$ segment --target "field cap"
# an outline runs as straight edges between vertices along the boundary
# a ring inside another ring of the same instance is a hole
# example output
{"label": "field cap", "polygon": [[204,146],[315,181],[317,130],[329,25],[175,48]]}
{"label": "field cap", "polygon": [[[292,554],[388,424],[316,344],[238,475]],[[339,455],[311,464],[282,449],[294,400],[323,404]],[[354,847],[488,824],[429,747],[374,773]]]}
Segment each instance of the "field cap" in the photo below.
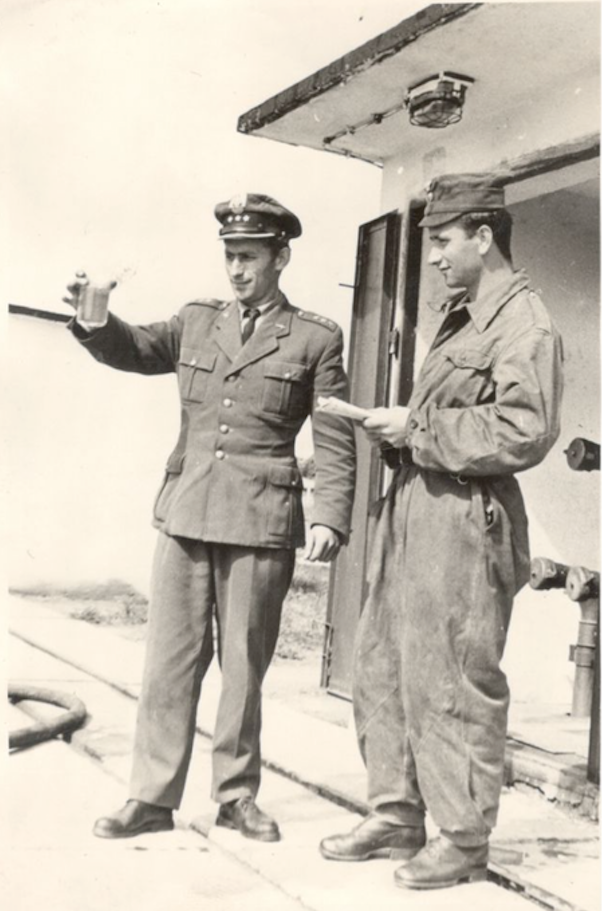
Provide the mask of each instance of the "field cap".
{"label": "field cap", "polygon": [[290,239],[298,237],[302,234],[301,224],[296,215],[272,198],[261,194],[239,194],[226,202],[220,203],[215,207],[215,215],[221,224],[219,239],[250,239],[275,238],[285,244]]}
{"label": "field cap", "polygon": [[418,226],[422,227],[437,227],[454,220],[469,212],[487,212],[505,209],[505,199],[504,188],[499,177],[477,174],[452,174],[434,178],[427,188],[427,203],[424,215]]}

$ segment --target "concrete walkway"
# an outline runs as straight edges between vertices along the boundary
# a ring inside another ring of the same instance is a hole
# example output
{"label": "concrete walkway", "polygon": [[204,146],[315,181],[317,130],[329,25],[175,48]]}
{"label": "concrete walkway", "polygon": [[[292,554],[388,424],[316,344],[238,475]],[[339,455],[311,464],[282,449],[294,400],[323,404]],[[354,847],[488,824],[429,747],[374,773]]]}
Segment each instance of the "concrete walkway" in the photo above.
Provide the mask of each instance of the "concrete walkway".
{"label": "concrete walkway", "polygon": [[188,911],[193,908],[214,908],[220,911],[300,911],[299,903],[285,895],[280,888],[182,825],[173,832],[141,836],[127,842],[102,842],[91,834],[89,820],[104,807],[121,803],[123,787],[92,761],[60,741],[53,741],[10,755],[8,807],[10,844],[3,849],[0,876],[2,907],[14,911],[148,911]]}
{"label": "concrete walkway", "polygon": [[[94,818],[120,806],[126,797],[134,722],[144,645],[123,638],[113,631],[70,619],[39,602],[13,597],[10,612],[10,682],[48,686],[78,695],[87,705],[89,717],[85,727],[73,736],[70,748],[57,740],[10,756],[12,807],[9,840],[13,854],[11,878],[38,895],[26,875],[32,857],[46,857],[35,848],[38,841],[58,851],[74,883],[73,894],[91,877],[106,892],[110,858],[120,854],[119,871],[144,866],[136,851],[152,849],[152,881],[158,883],[147,896],[167,911],[196,906],[200,875],[214,901],[211,907],[229,909],[232,896],[218,890],[229,874],[218,871],[228,860],[244,867],[231,881],[242,883],[238,907],[257,907],[287,910],[291,902],[316,911],[398,907],[435,909],[487,905],[490,910],[518,908],[525,892],[552,908],[599,909],[598,828],[592,821],[563,811],[540,796],[509,788],[503,795],[501,817],[492,852],[492,881],[437,893],[402,892],[391,883],[395,864],[388,861],[349,865],[324,862],[316,849],[322,836],[350,829],[363,809],[365,779],[352,730],[291,710],[274,700],[265,700],[263,750],[266,764],[259,804],[278,819],[285,838],[277,845],[259,844],[213,826],[216,808],[209,799],[211,742],[199,733],[176,834],[145,836],[125,842],[102,842],[89,835]],[[213,667],[205,683],[198,719],[199,729],[211,735],[219,691],[219,672]],[[66,911],[72,905],[30,902],[8,904],[12,911],[27,911],[44,906]],[[254,878],[278,892],[280,904],[263,903]],[[172,863],[182,891],[182,903],[168,899]],[[88,904],[73,902],[78,911],[121,906],[113,900],[101,904],[91,898]],[[53,832],[66,807],[71,807],[65,819],[66,842]],[[155,908],[130,893],[131,900],[124,908]],[[518,895],[495,885],[494,880],[514,881]],[[45,775],[35,774],[35,756],[43,757]],[[212,857],[208,879],[203,876],[207,849]],[[103,784],[86,784],[91,774]],[[120,897],[119,879],[112,887]],[[245,886],[244,875],[253,876]]]}

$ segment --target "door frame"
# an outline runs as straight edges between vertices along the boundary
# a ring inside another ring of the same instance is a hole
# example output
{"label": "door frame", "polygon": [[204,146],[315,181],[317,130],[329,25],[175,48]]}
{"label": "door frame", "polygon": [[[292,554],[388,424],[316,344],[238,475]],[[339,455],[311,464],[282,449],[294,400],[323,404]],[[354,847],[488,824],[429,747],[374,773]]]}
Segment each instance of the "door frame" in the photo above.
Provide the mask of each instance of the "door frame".
{"label": "door frame", "polygon": [[[378,332],[377,363],[389,364],[399,355],[399,335],[395,327],[396,318],[401,219],[398,210],[387,213],[360,226],[358,234],[352,320],[349,345],[348,367],[351,400],[368,407],[388,404],[391,394],[391,368],[377,371],[375,386],[369,390],[362,389],[361,401],[358,401],[354,366],[361,356],[362,344],[360,314],[364,312],[370,290],[363,284],[368,274],[370,243],[375,231],[385,227],[382,280],[379,288],[380,306],[383,316]],[[333,695],[349,698],[349,684],[331,673],[335,643],[335,621],[340,625],[342,619],[353,623],[354,633],[366,587],[367,515],[370,504],[379,499],[385,486],[386,465],[376,452],[372,450],[367,467],[364,459],[358,467],[358,479],[353,524],[355,530],[349,544],[331,566],[329,584],[321,674],[321,684]],[[352,606],[349,602],[339,603],[339,579],[345,579],[351,571],[358,580],[358,597]],[[351,655],[344,656],[349,672],[343,675],[350,681],[351,673],[350,669]],[[358,489],[362,494],[362,513],[358,514]]]}

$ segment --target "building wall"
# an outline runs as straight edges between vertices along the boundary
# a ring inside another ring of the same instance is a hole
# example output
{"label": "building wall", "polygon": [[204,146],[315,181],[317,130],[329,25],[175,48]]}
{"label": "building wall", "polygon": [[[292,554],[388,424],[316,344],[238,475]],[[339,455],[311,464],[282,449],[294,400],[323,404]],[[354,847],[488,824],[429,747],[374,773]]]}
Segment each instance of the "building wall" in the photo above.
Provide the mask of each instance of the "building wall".
{"label": "building wall", "polygon": [[513,209],[515,217],[515,246],[518,265],[524,265],[530,273],[534,288],[542,290],[543,298],[563,338],[565,381],[561,437],[546,462],[545,471],[529,472],[525,482],[526,492],[536,506],[539,524],[544,528],[555,556],[567,563],[581,563],[598,568],[600,548],[598,521],[599,513],[599,473],[575,472],[568,468],[564,451],[574,437],[584,437],[600,443],[600,313],[598,188],[596,183],[596,196],[581,196],[578,191],[564,190],[518,204]]}
{"label": "building wall", "polygon": [[[527,267],[535,288],[541,289],[544,300],[562,336],[565,360],[565,385],[560,438],[542,466],[525,473],[521,483],[530,516],[532,555],[549,556],[563,563],[600,569],[600,472],[575,472],[568,467],[564,451],[576,436],[600,442],[600,355],[599,194],[597,180],[594,195],[579,192],[587,184],[522,202],[514,206],[516,264]],[[538,593],[526,588],[516,601],[515,621],[509,642],[506,664],[517,695],[526,700],[538,694],[548,699],[555,696],[569,702],[575,666],[567,662],[569,644],[576,642],[579,607],[561,592]],[[524,642],[533,642],[538,654],[530,666],[525,661]]]}

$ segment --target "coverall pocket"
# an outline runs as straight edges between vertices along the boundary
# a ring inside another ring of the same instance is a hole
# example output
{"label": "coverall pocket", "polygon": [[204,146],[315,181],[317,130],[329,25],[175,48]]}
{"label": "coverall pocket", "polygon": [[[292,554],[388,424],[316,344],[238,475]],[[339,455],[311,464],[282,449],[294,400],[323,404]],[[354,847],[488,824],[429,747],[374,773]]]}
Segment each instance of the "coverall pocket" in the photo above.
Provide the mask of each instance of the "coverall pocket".
{"label": "coverall pocket", "polygon": [[203,402],[206,396],[210,378],[214,370],[217,357],[216,352],[207,352],[182,346],[178,366],[178,377],[182,401]]}
{"label": "coverall pocket", "polygon": [[476,349],[459,349],[444,352],[444,356],[454,364],[458,368],[470,370],[477,372],[487,371],[490,367],[492,362],[492,357],[485,353]]}
{"label": "coverall pocket", "polygon": [[454,369],[446,381],[446,388],[449,398],[446,402],[446,407],[465,407],[468,402],[477,404],[491,399],[494,394],[494,386],[492,378],[492,367],[493,359],[490,354],[474,349],[452,349],[443,353],[443,357],[452,364]]}
{"label": "coverall pocket", "polygon": [[262,400],[262,409],[267,412],[288,418],[296,418],[305,417],[308,413],[309,389],[307,378],[308,371],[305,365],[292,362],[266,361],[264,368],[264,380]]}
{"label": "coverall pocket", "polygon": [[280,538],[284,544],[303,531],[303,516],[301,499],[302,489],[302,481],[300,473],[296,467],[284,466],[273,466],[270,470],[268,478],[269,511],[267,531],[270,538]]}

